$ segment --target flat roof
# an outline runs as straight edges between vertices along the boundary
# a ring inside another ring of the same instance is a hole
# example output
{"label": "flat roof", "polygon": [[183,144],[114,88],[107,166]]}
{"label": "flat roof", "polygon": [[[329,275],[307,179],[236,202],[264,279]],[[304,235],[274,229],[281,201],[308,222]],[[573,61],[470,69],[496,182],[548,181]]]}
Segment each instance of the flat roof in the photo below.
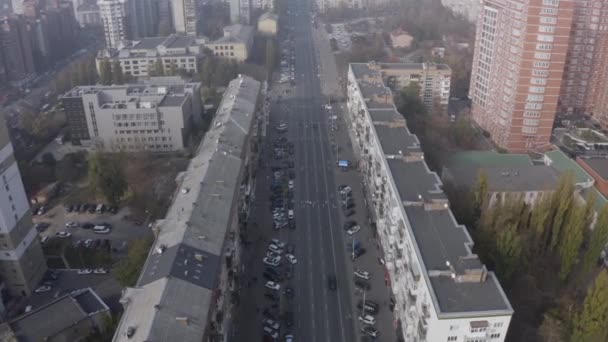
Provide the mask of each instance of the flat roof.
{"label": "flat roof", "polygon": [[420,144],[416,136],[412,134],[404,127],[391,127],[387,125],[379,124],[375,124],[374,126],[379,139],[382,145],[383,150],[386,155],[406,155],[412,152],[421,152]]}
{"label": "flat roof", "polygon": [[482,171],[487,176],[488,184],[488,190],[502,192],[548,191],[555,190],[559,182],[560,173],[550,166],[542,165],[500,166],[459,165],[454,167],[447,167],[446,170],[456,183],[470,188],[474,187],[477,183],[479,175]]}
{"label": "flat roof", "polygon": [[579,156],[578,158],[596,172],[603,180],[608,180],[608,158],[602,157],[593,157]]}
{"label": "flat roof", "polygon": [[566,155],[560,150],[555,150],[545,153],[545,158],[548,159],[548,164],[560,172],[565,172],[569,171],[573,173],[576,183],[583,183],[588,182],[593,179],[582,167],[573,160]]}
{"label": "flat roof", "polygon": [[[97,295],[91,288],[85,288],[64,295],[51,302],[32,311],[16,318],[7,323],[6,322],[19,342],[39,342],[63,332],[78,323],[91,317],[99,313],[109,312],[109,308]],[[87,332],[81,332],[86,335]]]}
{"label": "flat roof", "polygon": [[229,83],[212,124],[197,152],[190,162],[188,169],[177,176],[178,189],[165,218],[155,222],[154,227],[159,233],[149,254],[136,287],[126,290],[123,300],[127,302],[123,316],[114,336],[114,341],[132,341],[124,335],[129,327],[137,327],[133,339],[140,341],[151,339],[155,341],[202,341],[214,291],[217,287],[217,276],[226,255],[231,252],[226,240],[229,228],[233,227],[234,214],[240,189],[240,177],[249,146],[246,144],[254,118],[261,83],[244,75]]}

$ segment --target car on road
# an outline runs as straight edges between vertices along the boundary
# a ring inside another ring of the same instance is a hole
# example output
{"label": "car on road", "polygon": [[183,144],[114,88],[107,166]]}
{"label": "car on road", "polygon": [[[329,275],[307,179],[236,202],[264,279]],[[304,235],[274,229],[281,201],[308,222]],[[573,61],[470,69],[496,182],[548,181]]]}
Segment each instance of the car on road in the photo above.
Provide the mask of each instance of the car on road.
{"label": "car on road", "polygon": [[70,221],[65,224],[65,227],[70,228],[76,228],[78,227],[78,223],[73,221]]}
{"label": "car on road", "polygon": [[377,329],[373,327],[369,326],[364,326],[366,327],[362,327],[361,332],[369,336],[373,337],[377,337],[379,333]]}
{"label": "car on road", "polygon": [[52,287],[48,285],[44,285],[39,287],[33,292],[38,293],[42,293],[46,292],[51,291]]}
{"label": "car on road", "polygon": [[283,252],[282,248],[281,248],[274,244],[270,244],[268,248],[271,251],[278,254],[282,254]]}
{"label": "car on road", "polygon": [[354,273],[355,276],[363,279],[368,280],[370,279],[370,273],[366,271],[361,271],[363,270],[356,269]]}
{"label": "car on road", "polygon": [[279,323],[274,321],[270,319],[267,319],[263,321],[264,325],[270,327],[275,330],[279,330],[280,326],[280,324]]}
{"label": "car on road", "polygon": [[290,254],[287,254],[286,257],[288,261],[292,264],[296,264],[297,263],[297,259],[294,255]]}
{"label": "car on road", "polygon": [[69,238],[72,234],[66,231],[60,231],[56,233],[56,236],[62,238]]}
{"label": "car on road", "polygon": [[294,336],[292,334],[289,334],[285,335],[285,342],[295,342]]}
{"label": "car on road", "polygon": [[281,249],[285,248],[285,243],[275,238],[271,240],[271,244],[273,244],[279,248]]}
{"label": "car on road", "polygon": [[330,275],[328,275],[328,285],[329,289],[335,291],[337,288],[337,283],[336,276],[332,274]]}
{"label": "car on road", "polygon": [[97,268],[93,270],[93,273],[96,274],[101,275],[109,273],[107,272],[109,271],[105,268]]}
{"label": "car on road", "polygon": [[360,226],[356,225],[347,230],[347,234],[349,235],[353,235],[359,231],[361,230]]}
{"label": "car on road", "polygon": [[357,248],[359,249],[355,249],[352,255],[353,260],[365,254],[366,253],[366,249],[364,248]]}
{"label": "car on road", "polygon": [[265,334],[271,337],[275,340],[278,339],[278,332],[269,327],[265,326],[263,330]]}
{"label": "car on road", "polygon": [[107,227],[105,228],[99,229],[95,229],[92,231],[96,234],[109,234],[111,231],[111,229]]}
{"label": "car on road", "polygon": [[295,252],[295,245],[290,243],[290,244],[287,245],[286,252],[289,254],[294,254]]}
{"label": "car on road", "polygon": [[370,325],[375,325],[376,322],[374,317],[370,315],[365,315],[363,316],[359,316],[358,319],[365,324]]}
{"label": "car on road", "polygon": [[344,226],[344,230],[347,230],[357,225],[357,222],[353,220],[348,220],[350,221],[345,222],[343,228]]}
{"label": "car on road", "polygon": [[77,272],[77,274],[82,275],[88,275],[93,273],[93,270],[91,269],[85,268],[87,269],[79,269]]}
{"label": "car on road", "polygon": [[270,258],[266,257],[263,259],[263,263],[267,265],[276,267],[277,266],[280,264],[280,258],[281,257],[272,259]]}
{"label": "car on road", "polygon": [[285,293],[286,297],[290,298],[294,297],[295,293],[293,288],[287,285],[284,291],[284,295]]}
{"label": "car on road", "polygon": [[277,291],[280,290],[280,284],[272,281],[268,281],[265,283],[265,287],[269,289]]}

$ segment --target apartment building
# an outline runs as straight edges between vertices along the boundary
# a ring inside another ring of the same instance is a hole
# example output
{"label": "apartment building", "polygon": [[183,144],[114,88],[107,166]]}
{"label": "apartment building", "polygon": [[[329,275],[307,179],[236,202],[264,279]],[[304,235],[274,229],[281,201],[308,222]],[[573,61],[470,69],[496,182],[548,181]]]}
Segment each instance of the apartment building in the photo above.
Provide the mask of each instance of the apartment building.
{"label": "apartment building", "polygon": [[5,78],[11,83],[15,85],[21,85],[22,83],[32,79],[36,74],[32,52],[31,35],[30,29],[24,17],[20,16],[11,16],[0,18],[0,54],[2,54],[3,67],[5,74]]}
{"label": "apartment building", "polygon": [[73,141],[77,144],[90,145],[102,150],[113,151],[142,151],[163,152],[183,150],[187,146],[190,136],[193,124],[201,120],[200,83],[186,82],[178,77],[153,77],[147,83],[118,86],[84,86],[76,87],[61,96]]}
{"label": "apartment building", "polygon": [[254,28],[250,26],[239,24],[227,26],[223,28],[223,37],[207,44],[206,47],[212,51],[214,55],[222,58],[235,60],[239,62],[243,62],[247,60],[250,54],[253,43],[254,33]]}
{"label": "apartment building", "polygon": [[154,37],[158,35],[159,12],[157,0],[128,0],[127,5],[127,12],[128,16],[127,21],[129,28],[129,38],[134,39],[148,37]]}
{"label": "apartment building", "polygon": [[493,141],[499,146],[511,152],[541,151],[548,148],[562,83],[573,15],[573,1],[565,0],[533,0],[527,4],[514,1],[506,2],[495,0],[484,0],[477,25],[474,57],[469,95],[472,101],[472,112],[474,120],[484,129],[489,132]]}
{"label": "apartment building", "polygon": [[472,253],[473,242],[465,227],[456,222],[438,176],[428,169],[418,138],[409,132],[406,121],[396,109],[388,88],[370,79],[366,70],[351,63],[348,74],[347,97],[349,134],[357,156],[355,163],[364,176],[364,185],[373,220],[376,224],[379,239],[384,255],[387,279],[390,284],[395,302],[395,326],[399,327],[405,341],[494,341],[505,341],[513,310],[494,273],[486,269],[478,257]]}
{"label": "apartment building", "polygon": [[0,123],[0,185],[0,239],[0,278],[4,283],[9,294],[14,297],[30,296],[37,287],[46,271],[46,263],[37,233],[33,226],[32,215],[13,150],[8,131],[3,119]]}
{"label": "apartment building", "polygon": [[205,55],[203,53],[205,40],[190,36],[173,34],[167,37],[161,37],[143,38],[139,40],[131,41],[125,41],[119,49],[102,51],[97,57],[96,61],[97,69],[99,72],[102,60],[106,59],[119,61],[123,74],[139,77],[146,77],[151,76],[156,72],[157,62],[160,61],[163,67],[163,72],[171,70],[173,68],[191,73],[197,73],[200,59]]}
{"label": "apartment building", "polygon": [[128,38],[128,33],[126,0],[98,0],[97,2],[100,12],[100,17],[103,25],[106,48],[111,49],[119,48],[121,42]]}
{"label": "apartment building", "polygon": [[191,36],[197,36],[197,24],[198,26],[197,11],[198,9],[196,0],[170,0],[171,8],[171,12],[173,16],[173,22],[174,28],[176,32],[185,34]]}
{"label": "apartment building", "polygon": [[230,14],[230,19],[231,23],[236,24],[240,24],[249,25],[251,24],[252,6],[252,0],[229,0]]}
{"label": "apartment building", "polygon": [[155,222],[152,228],[157,236],[135,287],[124,289],[121,301],[125,309],[114,335],[113,342],[147,341],[174,342],[226,341],[231,336],[233,307],[231,293],[237,291],[239,286],[236,280],[242,271],[239,226],[247,221],[249,202],[253,189],[253,175],[258,163],[256,154],[251,146],[257,138],[255,127],[261,84],[252,78],[241,76],[229,83],[209,130],[188,167],[177,179],[178,189],[165,218]]}
{"label": "apartment building", "polygon": [[430,112],[446,112],[450,94],[451,69],[446,64],[416,63],[382,63],[370,62],[368,63],[357,63],[351,64],[351,67],[367,81],[367,83],[376,86],[382,86],[386,85],[396,93],[413,83],[419,84],[420,92],[420,98]]}

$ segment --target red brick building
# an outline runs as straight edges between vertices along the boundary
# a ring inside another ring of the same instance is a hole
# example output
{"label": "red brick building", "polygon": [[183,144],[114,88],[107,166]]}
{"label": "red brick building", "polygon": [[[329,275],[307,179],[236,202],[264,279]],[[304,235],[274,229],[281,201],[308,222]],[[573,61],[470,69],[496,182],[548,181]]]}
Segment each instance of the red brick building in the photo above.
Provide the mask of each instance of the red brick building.
{"label": "red brick building", "polygon": [[596,187],[603,195],[608,197],[608,158],[602,157],[593,157],[579,156],[576,160],[578,164],[594,178]]}

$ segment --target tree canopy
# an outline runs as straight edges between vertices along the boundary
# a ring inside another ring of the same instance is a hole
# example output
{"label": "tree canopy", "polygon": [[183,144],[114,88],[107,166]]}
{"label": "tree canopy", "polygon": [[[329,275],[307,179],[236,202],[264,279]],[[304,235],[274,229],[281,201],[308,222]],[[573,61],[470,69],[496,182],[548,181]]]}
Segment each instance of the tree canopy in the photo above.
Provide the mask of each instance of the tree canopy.
{"label": "tree canopy", "polygon": [[125,173],[126,159],[122,153],[105,154],[100,152],[94,152],[89,158],[89,185],[92,190],[102,196],[112,205],[116,205],[126,192],[128,186]]}
{"label": "tree canopy", "polygon": [[570,342],[591,341],[608,341],[608,274],[607,270],[602,270],[597,276],[593,285],[588,291],[582,308],[575,316],[572,326],[572,330],[570,338]]}

